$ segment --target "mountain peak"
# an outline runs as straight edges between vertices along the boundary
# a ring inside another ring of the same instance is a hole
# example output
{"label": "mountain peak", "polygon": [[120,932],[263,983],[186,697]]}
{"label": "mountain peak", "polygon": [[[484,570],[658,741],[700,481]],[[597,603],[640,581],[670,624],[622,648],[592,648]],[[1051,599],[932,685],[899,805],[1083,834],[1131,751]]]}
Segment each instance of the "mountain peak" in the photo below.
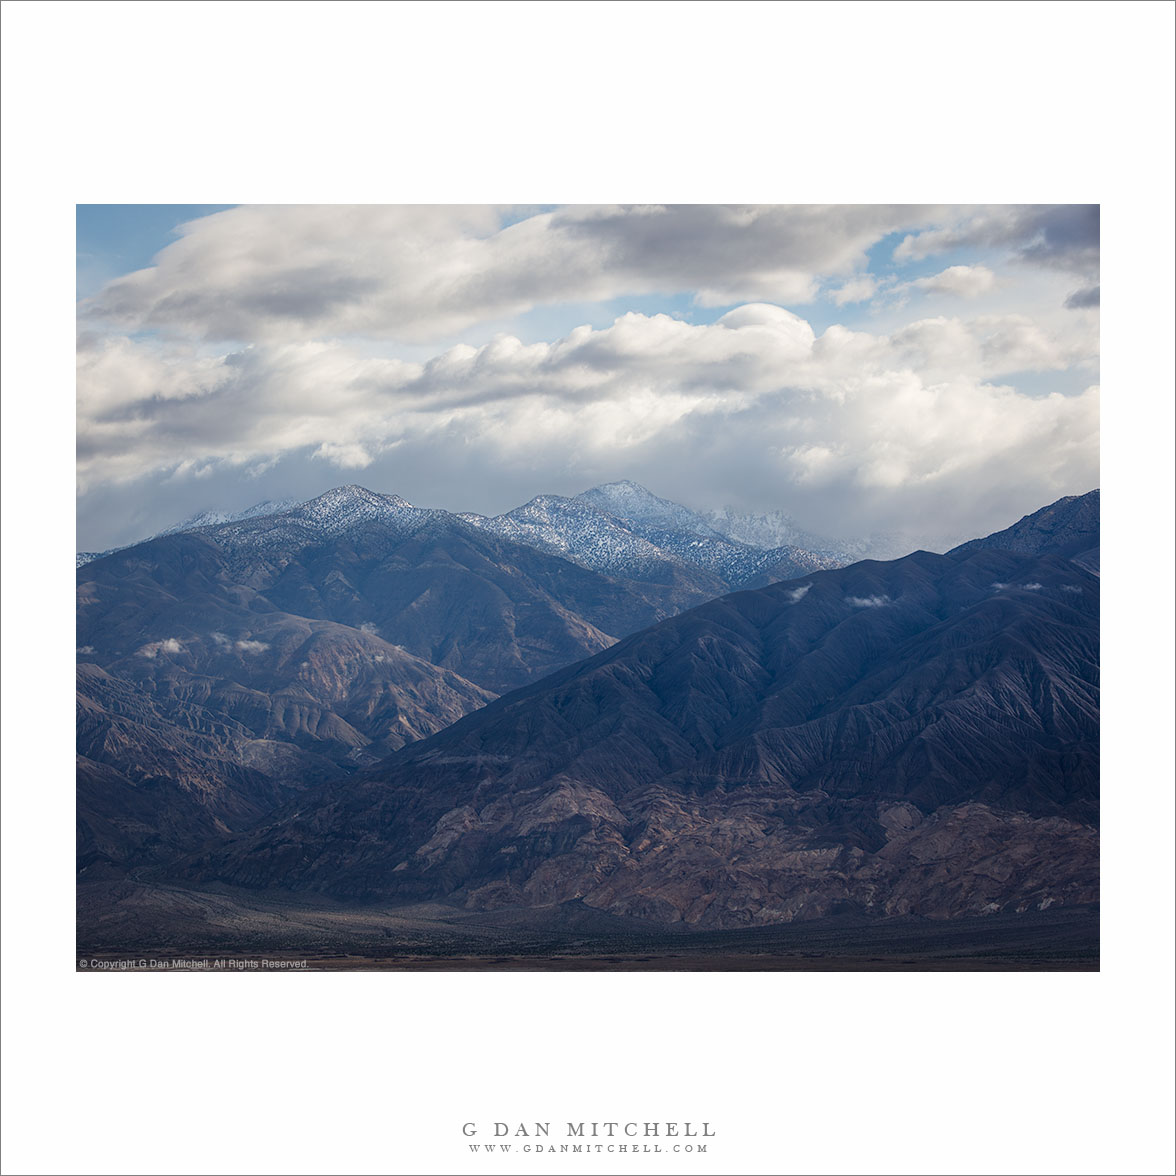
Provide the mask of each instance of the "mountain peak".
{"label": "mountain peak", "polygon": [[675,502],[660,497],[641,485],[630,480],[624,480],[595,487],[578,495],[572,500],[622,520],[625,525],[648,538],[666,529],[713,539],[720,538],[706,520],[696,512]]}
{"label": "mountain peak", "polygon": [[651,500],[656,501],[664,501],[642,485],[632,480],[626,479],[602,484],[586,491],[575,497],[584,498],[590,495],[609,499],[615,501]]}
{"label": "mountain peak", "polygon": [[601,484],[597,489],[607,490],[617,488],[623,488],[627,491],[636,491],[648,496],[652,496],[652,492],[641,484],[629,479],[622,479],[612,482]]}
{"label": "mountain peak", "polygon": [[695,513],[678,504],[660,497],[641,485],[629,479],[600,485],[578,494],[571,500],[633,520],[642,521],[667,518],[680,519]]}
{"label": "mountain peak", "polygon": [[354,526],[374,522],[397,526],[426,514],[396,494],[380,494],[358,485],[350,484],[334,488],[317,497],[302,504],[290,513],[292,517],[306,521],[327,534],[337,534]]}
{"label": "mountain peak", "polygon": [[955,547],[949,554],[958,555],[984,548],[1012,551],[1027,554],[1055,554],[1072,559],[1096,574],[1099,564],[1100,524],[1100,492],[1096,489],[1082,495],[1064,497],[1024,517],[1006,529]]}
{"label": "mountain peak", "polygon": [[399,508],[412,507],[412,504],[398,495],[378,493],[356,484],[347,484],[327,491],[317,497],[301,504],[306,507],[316,504],[333,507],[380,506],[393,506]]}

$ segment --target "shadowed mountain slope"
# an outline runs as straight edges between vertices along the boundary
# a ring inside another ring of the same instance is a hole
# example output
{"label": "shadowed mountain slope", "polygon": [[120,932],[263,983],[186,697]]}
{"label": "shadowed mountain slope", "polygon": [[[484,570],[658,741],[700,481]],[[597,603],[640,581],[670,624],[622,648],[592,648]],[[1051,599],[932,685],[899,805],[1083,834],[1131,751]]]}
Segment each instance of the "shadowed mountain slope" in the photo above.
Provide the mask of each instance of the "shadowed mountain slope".
{"label": "shadowed mountain slope", "polygon": [[953,553],[960,554],[983,548],[1004,550],[1026,554],[1057,554],[1073,560],[1095,574],[1099,573],[1100,523],[1100,491],[1096,489],[1084,495],[1066,497],[1023,518],[1009,528],[980,539],[972,540],[953,549]]}
{"label": "shadowed mountain slope", "polygon": [[984,549],[942,557],[922,552],[889,563],[866,562],[714,601],[634,635],[590,659],[503,698],[361,776],[316,790],[251,834],[190,863],[188,876],[245,885],[320,890],[340,897],[449,898],[475,908],[544,906],[574,900],[619,915],[715,927],[787,921],[845,910],[938,917],[1090,901],[1097,897],[1098,727],[1098,582],[1068,559]]}
{"label": "shadowed mountain slope", "polygon": [[[293,508],[170,534],[94,560],[77,570],[78,738],[82,861],[139,863],[248,825],[301,788],[369,766],[408,742],[433,734],[505,691],[608,647],[617,638],[720,592],[722,583],[697,569],[670,567],[660,582],[620,580],[484,532],[442,512],[421,511],[399,499],[348,486]],[[140,814],[120,843],[118,831],[129,788],[152,789],[159,820],[153,828],[144,792],[129,807]],[[105,850],[95,858],[87,839],[101,826]],[[104,792],[98,781],[121,781]]]}
{"label": "shadowed mountain slope", "polygon": [[418,510],[399,500],[350,486],[282,514],[163,537],[107,556],[79,569],[78,646],[94,648],[97,662],[131,652],[147,641],[166,641],[179,628],[216,630],[226,609],[255,616],[271,612],[342,625],[372,633],[493,692],[510,689],[611,644],[617,638],[715,595],[724,585],[698,569],[672,568],[657,583],[617,579],[483,531],[443,512]]}

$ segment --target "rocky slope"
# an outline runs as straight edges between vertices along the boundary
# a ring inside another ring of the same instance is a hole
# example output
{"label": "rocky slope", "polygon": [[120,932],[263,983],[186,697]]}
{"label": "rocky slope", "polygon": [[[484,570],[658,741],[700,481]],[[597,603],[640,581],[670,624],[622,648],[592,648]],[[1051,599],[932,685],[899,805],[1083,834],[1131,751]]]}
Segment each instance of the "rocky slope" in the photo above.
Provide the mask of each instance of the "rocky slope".
{"label": "rocky slope", "polygon": [[[346,486],[299,506],[166,535],[91,561],[78,571],[79,753],[81,861],[142,862],[210,835],[243,828],[305,785],[367,767],[406,743],[434,733],[506,691],[607,647],[617,638],[718,593],[723,584],[699,570],[676,565],[643,582],[613,578],[485,532],[443,512],[419,510],[401,499]],[[152,806],[126,789],[154,788],[155,825],[145,818]],[[119,840],[123,809],[141,813]]]}
{"label": "rocky slope", "polygon": [[401,900],[441,896],[476,909],[547,906],[574,900],[616,915],[715,927],[782,922],[844,911],[945,917],[1094,901],[1097,895],[1098,734],[1098,582],[1069,559],[982,549],[943,557],[921,552],[891,563],[866,562],[723,598],[641,632],[592,658],[499,700],[360,777],[320,788],[249,835],[188,862],[188,879]]}
{"label": "rocky slope", "polygon": [[107,658],[105,667],[85,659],[78,664],[77,713],[79,868],[89,869],[97,862],[132,866],[196,845],[208,837],[246,828],[294,792],[376,762],[390,751],[439,730],[495,695],[363,632],[273,612],[258,616],[223,608],[204,612],[205,629],[178,615],[169,618],[172,636],[145,640]]}
{"label": "rocky slope", "polygon": [[243,627],[271,611],[367,632],[493,692],[508,690],[603,648],[619,637],[715,595],[723,585],[697,568],[669,567],[663,577],[638,581],[606,575],[483,531],[445,512],[421,510],[397,498],[347,486],[280,514],[163,537],[107,556],[79,570],[78,646],[92,648],[97,664],[132,653],[144,644],[227,629],[231,619]]}
{"label": "rocky slope", "polygon": [[965,553],[983,548],[1012,551],[1027,554],[1057,554],[1073,560],[1095,574],[1099,573],[1100,521],[1100,491],[1096,489],[1084,495],[1066,497],[1023,518],[1009,528],[980,539],[972,540],[953,549],[954,553]]}
{"label": "rocky slope", "polygon": [[727,541],[708,521],[629,482],[566,499],[540,499],[499,522],[419,509],[397,497],[346,486],[306,503],[199,524],[93,561],[78,572],[78,840],[81,877],[98,879],[189,860],[181,876],[395,901],[426,896],[482,909],[579,902],[616,916],[722,927],[854,911],[950,915],[1088,900],[1097,890],[1097,580],[1098,494],[1063,500],[945,558],[919,553],[891,564],[866,563],[731,597],[666,621],[758,567],[752,586],[797,574],[800,563],[745,562],[750,546]]}

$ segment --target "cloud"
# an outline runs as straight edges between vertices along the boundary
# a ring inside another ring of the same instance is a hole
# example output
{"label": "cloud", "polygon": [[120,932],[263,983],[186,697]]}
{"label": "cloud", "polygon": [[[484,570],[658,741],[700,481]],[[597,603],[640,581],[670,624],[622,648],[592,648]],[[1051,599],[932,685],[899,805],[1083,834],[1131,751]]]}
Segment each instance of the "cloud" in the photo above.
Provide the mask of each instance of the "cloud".
{"label": "cloud", "polygon": [[1095,285],[1076,291],[1067,297],[1064,304],[1067,309],[1082,309],[1100,307],[1100,285]]}
{"label": "cloud", "polygon": [[913,206],[571,206],[514,219],[509,209],[486,206],[290,206],[233,208],[180,226],[180,238],[157,254],[152,266],[113,280],[82,307],[85,318],[134,330],[159,328],[199,339],[262,342],[348,335],[416,341],[444,338],[480,322],[506,319],[537,306],[656,293],[690,292],[700,306],[723,306],[747,301],[806,302],[816,298],[822,281],[862,270],[868,248],[890,232],[942,222],[946,210]]}
{"label": "cloud", "polygon": [[1100,209],[1098,205],[1056,205],[1022,206],[1010,205],[967,210],[952,224],[907,235],[893,253],[898,262],[920,260],[936,254],[967,247],[1008,248],[1017,260],[1040,267],[1082,274],[1097,274],[1099,265],[1100,231]]}
{"label": "cloud", "polygon": [[210,635],[211,640],[218,649],[226,650],[235,649],[243,653],[252,654],[262,652],[270,648],[269,644],[262,641],[250,639],[240,639],[234,640],[222,632],[213,631]]}
{"label": "cloud", "polygon": [[995,287],[995,276],[991,270],[982,265],[969,266],[965,265],[954,265],[935,275],[914,280],[909,285],[935,293],[944,293],[969,298],[988,292]]}
{"label": "cloud", "polygon": [[[800,431],[808,451],[824,432],[816,418],[843,417],[842,407],[852,400],[866,410],[887,399],[902,418],[942,409],[958,395],[942,385],[968,386],[977,408],[996,395],[1015,413],[1019,399],[977,385],[1012,371],[1061,369],[1093,359],[1093,344],[1083,332],[1055,333],[1017,316],[919,320],[885,337],[833,327],[818,338],[806,321],[777,306],[754,304],[738,307],[710,325],[695,326],[661,315],[625,314],[606,329],[578,328],[559,341],[526,345],[504,335],[478,349],[460,344],[422,364],[372,357],[344,346],[311,343],[249,348],[220,358],[190,357],[124,339],[80,343],[78,372],[79,474],[83,484],[137,476],[153,467],[198,472],[206,462],[251,463],[305,447],[340,469],[363,468],[385,449],[437,428],[466,435],[462,423],[514,418],[518,404],[539,431],[570,429],[575,415],[590,444],[594,435],[631,445],[688,415],[731,414],[763,402],[803,413],[810,423]],[[187,394],[174,397],[151,396],[145,372],[166,369]],[[91,346],[103,352],[103,362],[91,363]]]}
{"label": "cloud", "polygon": [[168,638],[161,641],[147,644],[141,647],[137,652],[140,656],[153,660],[157,657],[159,653],[174,654],[182,652],[184,647],[182,642],[176,638]]}
{"label": "cloud", "polygon": [[93,646],[85,645],[86,646],[77,647],[76,653],[80,655],[93,654],[95,651]]}
{"label": "cloud", "polygon": [[[743,499],[756,508],[787,506],[813,524],[893,527],[904,519],[957,516],[962,539],[1009,514],[1098,482],[1098,387],[1077,378],[1073,395],[1027,396],[1000,381],[1007,372],[1079,370],[1095,360],[1097,344],[1074,315],[1047,325],[1014,315],[921,319],[885,335],[831,327],[818,336],[806,320],[776,305],[740,305],[711,324],[695,325],[663,315],[625,314],[603,329],[580,327],[554,342],[526,344],[505,334],[478,348],[458,344],[420,363],[377,356],[346,342],[257,345],[215,356],[151,340],[81,338],[78,367],[78,477],[88,493],[153,477],[162,485],[181,485],[225,471],[263,471],[280,461],[331,484],[358,467],[372,488],[397,490],[413,500],[463,510],[483,508],[462,485],[502,497],[507,508],[539,491],[574,492],[597,482],[634,476],[672,497],[706,506]],[[258,472],[256,498],[296,493]],[[171,395],[152,395],[153,378],[162,372]],[[110,512],[112,499],[97,496],[92,509]]]}
{"label": "cloud", "polygon": [[1061,591],[1069,593],[1081,594],[1083,590],[1081,586],[1075,585],[1061,585]]}
{"label": "cloud", "polygon": [[[603,481],[630,477],[691,505],[790,511],[812,529],[845,535],[917,522],[924,547],[931,532],[967,538],[1098,480],[1098,344],[1089,315],[1063,313],[1065,291],[1097,283],[1098,207],[738,206],[571,206],[550,211],[448,207],[240,207],[189,223],[149,268],[116,279],[80,308],[77,457],[80,531],[94,550],[140,537],[210,505],[237,509],[266,496],[304,498],[341,481],[357,481],[431,505],[493,513],[542,492],[572,493]],[[994,276],[976,257],[951,257],[918,288],[965,298],[999,287],[1000,313],[903,319],[893,298],[912,285],[875,271],[878,242],[893,234],[901,261],[966,249],[997,249],[1049,273]],[[678,296],[672,314],[615,313],[603,300]],[[784,307],[819,299],[814,322],[827,323],[833,304],[866,329],[814,325]],[[520,324],[511,320],[537,306],[551,309]],[[714,322],[704,307],[731,308]]]}
{"label": "cloud", "polygon": [[876,608],[888,606],[894,602],[886,595],[873,595],[866,597],[851,596],[845,596],[846,603],[855,608]]}
{"label": "cloud", "polygon": [[867,274],[856,277],[848,281],[839,287],[830,291],[830,296],[838,307],[869,300],[876,294],[880,285],[873,276]]}
{"label": "cloud", "polygon": [[784,594],[789,602],[795,603],[802,599],[810,590],[812,584],[806,584],[788,591]]}
{"label": "cloud", "polygon": [[373,623],[369,622],[362,622],[359,627],[360,631],[366,634],[373,635],[379,635],[379,628]]}
{"label": "cloud", "polygon": [[1037,591],[1042,590],[1044,586],[1040,583],[1033,582],[1035,583],[1028,583],[1022,586],[1025,591]]}

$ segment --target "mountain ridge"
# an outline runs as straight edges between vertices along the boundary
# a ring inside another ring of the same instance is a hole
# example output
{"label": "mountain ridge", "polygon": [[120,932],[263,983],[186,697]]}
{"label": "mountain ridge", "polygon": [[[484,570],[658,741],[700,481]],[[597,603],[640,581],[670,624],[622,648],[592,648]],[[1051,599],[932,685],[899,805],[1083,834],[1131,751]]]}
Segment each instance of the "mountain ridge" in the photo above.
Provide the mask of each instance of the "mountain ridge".
{"label": "mountain ridge", "polygon": [[1025,516],[1004,530],[962,544],[952,549],[952,553],[964,553],[983,548],[1006,550],[1025,553],[1048,550],[1074,560],[1097,576],[1099,569],[1100,491],[1095,489],[1082,495],[1067,496]]}
{"label": "mountain ridge", "polygon": [[[824,916],[840,908],[945,917],[1095,899],[1097,876],[1097,580],[1065,558],[981,550],[958,557],[916,553],[901,560],[816,573],[805,583],[735,593],[644,630],[590,659],[498,700],[353,781],[327,787],[314,803],[199,861],[194,876],[244,886],[304,887],[350,898],[445,896],[478,910],[580,900],[613,914],[719,927]],[[351,847],[362,829],[382,831],[357,857]],[[952,871],[968,880],[962,894]]]}
{"label": "mountain ridge", "polygon": [[[638,577],[683,564],[718,575],[722,587],[730,588],[778,566],[786,571],[794,565],[799,573],[845,561],[856,549],[820,540],[820,551],[811,551],[796,543],[750,543],[734,539],[715,528],[699,513],[660,497],[633,481],[603,484],[571,497],[542,494],[504,514],[492,516],[417,507],[395,493],[379,493],[355,484],[339,486],[306,501],[263,502],[237,512],[204,511],[139,542],[180,533],[197,532],[234,523],[287,527],[301,525],[335,535],[359,521],[381,519],[390,525],[407,525],[410,519],[455,518],[517,542],[524,542],[597,571]],[[77,567],[138,544],[101,551],[77,553]],[[596,535],[585,533],[594,526]]]}
{"label": "mountain ridge", "polygon": [[87,877],[117,877],[130,870],[179,871],[180,881],[323,892],[345,899],[445,900],[479,911],[578,902],[616,917],[718,927],[822,917],[840,911],[944,917],[1094,900],[1097,895],[1097,579],[1082,564],[1097,541],[1098,494],[1066,499],[946,556],[917,551],[897,561],[869,560],[726,594],[720,577],[638,534],[706,534],[689,511],[630,484],[606,493],[641,516],[631,524],[572,498],[553,500],[565,520],[582,511],[659,552],[640,580],[612,577],[462,519],[350,485],[289,509],[172,534],[105,557],[79,572],[79,866]]}

